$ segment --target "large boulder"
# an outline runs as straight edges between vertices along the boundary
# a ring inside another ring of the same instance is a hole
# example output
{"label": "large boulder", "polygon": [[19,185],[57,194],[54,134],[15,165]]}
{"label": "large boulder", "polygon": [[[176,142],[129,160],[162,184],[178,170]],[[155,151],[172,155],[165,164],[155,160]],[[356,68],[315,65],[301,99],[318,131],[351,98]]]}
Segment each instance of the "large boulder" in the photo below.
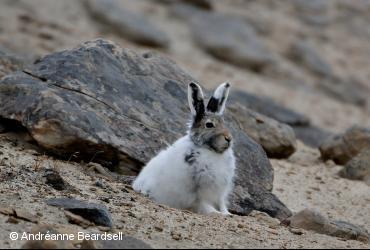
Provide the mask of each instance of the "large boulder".
{"label": "large boulder", "polygon": [[368,88],[361,82],[353,77],[348,79],[342,78],[336,76],[329,79],[322,79],[318,85],[317,88],[328,96],[337,100],[341,102],[349,103],[357,106],[364,107],[367,105],[370,93]]}
{"label": "large boulder", "polygon": [[317,85],[318,90],[329,96],[342,102],[350,103],[359,106],[365,106],[367,102],[369,91],[360,81],[352,77],[347,79],[336,75],[329,62],[327,62],[323,56],[318,52],[312,44],[304,40],[299,40],[293,43],[289,51],[289,57],[294,61],[312,73],[319,77],[319,81]]}
{"label": "large boulder", "polygon": [[[19,57],[18,56],[11,53],[5,49],[0,47],[0,79],[14,71],[21,70],[26,64],[24,60],[23,60]],[[0,117],[0,133],[6,132],[7,128],[14,124],[10,124],[6,121]]]}
{"label": "large boulder", "polygon": [[275,120],[265,116],[247,108],[246,108],[239,104],[228,105],[231,113],[235,116],[245,133],[261,145],[267,154],[271,158],[287,158],[295,152],[297,147],[295,134],[293,129],[289,125],[281,123]]}
{"label": "large boulder", "polygon": [[319,28],[324,28],[331,23],[333,18],[330,12],[332,8],[332,1],[314,0],[296,0],[291,2],[295,8],[297,17],[307,24]]}
{"label": "large boulder", "polygon": [[[0,83],[0,117],[17,120],[25,127],[40,146],[53,153],[68,158],[74,156],[95,161],[109,167],[118,166],[121,171],[138,173],[143,165],[162,149],[185,134],[189,115],[186,91],[188,82],[195,80],[182,70],[172,61],[150,53],[138,54],[130,50],[120,48],[113,43],[105,40],[98,40],[84,43],[77,48],[52,54],[43,58],[26,70],[6,77]],[[235,138],[235,152],[237,159],[237,172],[236,185],[232,205],[237,208],[238,213],[245,214],[257,208],[281,219],[288,217],[291,213],[271,192],[273,181],[273,169],[262,147],[247,136],[239,127],[238,123],[230,113],[226,118]]]}
{"label": "large boulder", "polygon": [[357,126],[355,126],[348,129],[345,133],[337,135],[331,137],[320,146],[321,157],[325,160],[332,160],[338,164],[345,164],[355,156],[360,153],[363,149],[370,148],[370,129]]}
{"label": "large boulder", "polygon": [[168,47],[170,41],[168,35],[144,16],[126,9],[121,6],[118,1],[110,0],[88,0],[84,2],[88,11],[93,18],[104,26],[104,30],[109,30],[127,39],[139,44],[157,47]]}
{"label": "large boulder", "polygon": [[[281,123],[290,125],[294,130],[296,137],[307,145],[316,148],[320,146],[326,139],[332,135],[330,132],[320,128],[310,123],[309,118],[304,115],[287,108],[280,105],[270,98],[263,96],[258,96],[244,91],[236,90],[230,93],[230,102],[237,102],[248,108],[273,119]],[[267,152],[268,154],[268,150],[264,147]]]}
{"label": "large boulder", "polygon": [[321,56],[319,52],[315,50],[313,45],[304,40],[299,40],[294,42],[291,47],[289,51],[289,57],[296,62],[300,64],[305,68],[311,72],[319,76],[329,78],[333,77],[333,71],[330,64]]}
{"label": "large boulder", "polygon": [[187,5],[181,4],[175,4],[172,9],[172,14],[189,22],[194,40],[202,49],[214,57],[232,64],[258,72],[275,63],[275,55],[265,46],[263,41],[259,38],[252,25],[242,18],[218,13],[203,11]]}
{"label": "large boulder", "polygon": [[318,148],[320,146],[329,138],[333,135],[333,133],[317,126],[312,124],[305,126],[293,126],[293,127],[296,137],[307,145],[314,148]]}
{"label": "large boulder", "polygon": [[278,104],[271,99],[267,97],[263,96],[258,96],[251,93],[245,91],[235,90],[230,92],[230,102],[238,102],[244,106],[250,109],[262,114],[266,116],[274,119],[282,123],[285,123],[291,126],[306,126],[310,124],[309,118],[302,114],[300,114],[294,111],[284,107]]}

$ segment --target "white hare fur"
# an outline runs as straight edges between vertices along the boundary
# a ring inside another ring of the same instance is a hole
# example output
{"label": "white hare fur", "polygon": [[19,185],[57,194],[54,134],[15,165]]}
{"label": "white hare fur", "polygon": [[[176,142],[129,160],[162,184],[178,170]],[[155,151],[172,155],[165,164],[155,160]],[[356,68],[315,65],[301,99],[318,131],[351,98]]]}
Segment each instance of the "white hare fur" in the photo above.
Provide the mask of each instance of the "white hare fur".
{"label": "white hare fur", "polygon": [[[223,120],[221,120],[229,90],[229,84],[225,83],[219,86],[216,90],[208,105],[206,110],[203,103],[203,94],[199,85],[191,83],[188,90],[189,103],[193,119],[193,130],[190,126],[188,133],[166,149],[162,151],[147,163],[133,184],[134,190],[142,193],[159,203],[167,205],[174,208],[191,210],[200,214],[221,213],[225,215],[229,215],[227,207],[228,197],[233,187],[233,180],[235,168],[235,160],[232,148],[231,140],[231,136],[223,125]],[[210,127],[210,122],[215,127]],[[207,127],[202,127],[207,123]]]}

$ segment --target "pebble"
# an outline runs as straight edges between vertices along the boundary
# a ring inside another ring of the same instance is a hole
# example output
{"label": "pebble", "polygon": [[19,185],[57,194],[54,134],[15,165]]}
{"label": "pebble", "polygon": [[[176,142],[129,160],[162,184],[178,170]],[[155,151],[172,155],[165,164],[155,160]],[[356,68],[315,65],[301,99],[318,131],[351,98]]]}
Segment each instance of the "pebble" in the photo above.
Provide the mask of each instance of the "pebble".
{"label": "pebble", "polygon": [[178,241],[182,240],[182,236],[181,233],[176,232],[172,231],[171,234],[171,235],[173,239]]}

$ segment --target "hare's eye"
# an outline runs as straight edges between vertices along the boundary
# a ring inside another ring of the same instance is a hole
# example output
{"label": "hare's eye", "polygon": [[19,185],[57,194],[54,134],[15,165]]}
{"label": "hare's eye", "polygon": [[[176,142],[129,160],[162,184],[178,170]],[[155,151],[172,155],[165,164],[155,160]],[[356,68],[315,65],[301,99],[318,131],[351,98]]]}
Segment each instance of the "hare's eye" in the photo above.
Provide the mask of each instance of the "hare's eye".
{"label": "hare's eye", "polygon": [[214,126],[215,125],[211,122],[206,122],[206,125],[205,123],[206,128],[213,128]]}

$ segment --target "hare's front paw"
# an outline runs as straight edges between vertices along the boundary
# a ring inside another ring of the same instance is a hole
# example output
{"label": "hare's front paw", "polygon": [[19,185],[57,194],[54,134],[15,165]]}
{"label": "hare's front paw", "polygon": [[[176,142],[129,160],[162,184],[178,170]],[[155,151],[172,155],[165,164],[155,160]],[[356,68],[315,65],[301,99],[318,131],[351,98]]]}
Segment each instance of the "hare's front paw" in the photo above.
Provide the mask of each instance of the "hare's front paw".
{"label": "hare's front paw", "polygon": [[229,212],[229,211],[225,210],[227,211],[222,211],[221,214],[225,216],[232,216],[234,215]]}
{"label": "hare's front paw", "polygon": [[208,215],[209,214],[220,214],[222,213],[218,211],[211,205],[206,203],[202,203],[198,205],[197,209],[197,213]]}

